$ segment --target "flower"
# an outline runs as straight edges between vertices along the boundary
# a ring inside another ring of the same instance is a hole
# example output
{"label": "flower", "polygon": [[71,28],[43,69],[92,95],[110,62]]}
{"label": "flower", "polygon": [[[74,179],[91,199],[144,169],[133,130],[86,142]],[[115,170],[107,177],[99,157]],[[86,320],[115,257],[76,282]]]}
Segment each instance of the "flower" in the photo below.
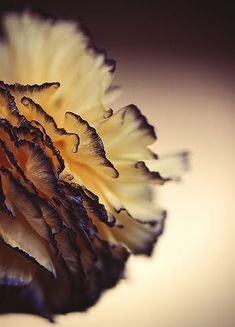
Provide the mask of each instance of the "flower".
{"label": "flower", "polygon": [[114,69],[113,61],[108,60],[105,54],[94,49],[75,23],[48,19],[27,12],[7,15],[4,20],[4,38],[0,45],[0,106],[0,265],[0,312],[29,312],[53,319],[53,314],[84,310],[95,303],[102,291],[115,285],[122,276],[126,261],[130,253],[151,255],[154,245],[163,229],[165,213],[152,199],[152,185],[163,185],[166,180],[175,178],[185,166],[185,153],[160,160],[148,147],[157,140],[154,129],[136,106],[130,105],[113,113],[108,107],[116,92],[115,87],[111,87]]}

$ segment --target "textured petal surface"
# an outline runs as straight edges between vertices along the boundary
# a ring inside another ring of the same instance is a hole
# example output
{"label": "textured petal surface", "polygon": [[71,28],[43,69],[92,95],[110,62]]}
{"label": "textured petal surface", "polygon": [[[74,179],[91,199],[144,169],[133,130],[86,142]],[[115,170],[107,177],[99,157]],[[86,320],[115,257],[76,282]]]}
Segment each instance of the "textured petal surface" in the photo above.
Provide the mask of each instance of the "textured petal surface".
{"label": "textured petal surface", "polygon": [[105,54],[95,50],[75,23],[63,21],[47,19],[26,12],[20,15],[12,14],[6,16],[3,23],[5,37],[0,44],[0,78],[5,82],[0,82],[0,301],[4,298],[4,304],[0,305],[0,312],[27,312],[41,315],[51,320],[54,314],[85,310],[95,303],[104,290],[114,286],[124,275],[125,263],[130,253],[151,255],[154,245],[163,231],[166,214],[154,200],[151,188],[155,185],[159,186],[171,179],[176,179],[185,167],[186,155],[182,154],[169,158],[159,159],[149,148],[156,140],[154,128],[136,106],[130,105],[114,112],[108,106],[118,89],[110,86],[113,77],[114,63],[106,58]]}
{"label": "textured petal surface", "polygon": [[4,27],[6,35],[7,43],[2,43],[0,49],[0,61],[5,63],[0,68],[0,73],[1,79],[7,83],[34,84],[42,84],[46,82],[57,82],[62,83],[60,90],[49,99],[50,109],[48,113],[53,115],[59,111],[62,116],[66,107],[76,112],[79,104],[79,114],[82,114],[83,118],[91,122],[95,122],[101,118],[106,114],[106,109],[103,102],[105,93],[109,86],[112,80],[112,74],[114,67],[113,61],[107,60],[104,54],[97,54],[89,45],[89,40],[78,28],[77,24],[69,21],[60,21],[56,22],[51,19],[44,20],[35,15],[25,13],[20,16],[13,14],[8,15],[4,21]]}

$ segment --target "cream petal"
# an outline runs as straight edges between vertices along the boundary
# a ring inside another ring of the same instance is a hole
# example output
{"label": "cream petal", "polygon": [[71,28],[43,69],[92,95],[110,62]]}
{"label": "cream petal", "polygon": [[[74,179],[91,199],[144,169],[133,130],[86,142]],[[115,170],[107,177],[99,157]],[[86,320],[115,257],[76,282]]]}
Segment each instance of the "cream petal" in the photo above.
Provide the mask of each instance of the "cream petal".
{"label": "cream petal", "polygon": [[[155,130],[136,106],[131,105],[121,109],[115,113],[106,107],[107,103],[113,100],[117,91],[116,87],[110,88],[114,65],[106,60],[106,56],[89,47],[89,41],[78,29],[75,23],[46,20],[26,12],[21,15],[8,15],[5,20],[5,39],[0,44],[0,60],[5,63],[0,68],[0,77],[11,83],[35,84],[23,86],[19,84],[9,85],[0,82],[0,233],[4,246],[8,246],[13,258],[17,255],[6,274],[0,275],[0,279],[7,281],[8,275],[12,281],[17,274],[14,264],[21,270],[20,255],[28,256],[28,263],[37,269],[28,292],[34,291],[40,307],[35,312],[50,317],[52,312],[61,313],[76,310],[83,310],[95,303],[102,291],[114,285],[123,275],[124,266],[129,253],[151,255],[154,244],[163,230],[165,214],[153,200],[152,185],[161,185],[169,179],[175,179],[185,166],[184,155],[176,156],[173,160],[168,158],[159,159],[149,148],[156,139]],[[27,273],[20,270],[23,283],[29,281]],[[0,254],[0,261],[5,270],[7,258]],[[33,274],[29,268],[30,279]],[[75,113],[66,111],[72,109]]]}
{"label": "cream petal", "polygon": [[[52,117],[48,116],[40,106],[34,103],[31,99],[25,97],[22,99],[24,106],[20,106],[21,111],[28,120],[34,120],[40,123],[51,138],[55,146],[59,149],[62,154],[67,166],[79,172],[80,183],[84,183],[83,176],[84,166],[86,171],[84,173],[88,177],[94,169],[99,169],[99,173],[107,174],[114,178],[117,177],[118,174],[110,161],[106,158],[103,143],[93,127],[92,127],[84,120],[81,117],[69,112],[66,113],[64,127],[65,125],[66,130],[58,128]],[[91,171],[89,174],[89,166]]]}
{"label": "cream petal", "polygon": [[130,249],[129,250],[135,254],[144,254],[151,255],[154,245],[161,234],[162,234],[166,215],[165,211],[159,209],[155,211],[155,220],[149,221],[144,220],[144,221],[134,219],[130,216],[126,210],[122,210],[118,213],[114,214],[117,221],[122,227],[116,227],[114,226],[111,232],[114,237],[120,242],[121,242]]}
{"label": "cream petal", "polygon": [[[96,174],[96,170],[98,170],[100,175],[104,174],[114,178],[118,177],[118,173],[111,162],[107,159],[103,143],[101,139],[94,128],[89,125],[87,121],[84,120],[79,116],[68,111],[65,115],[64,125],[67,131],[71,133],[75,133],[79,135],[80,143],[76,157],[72,158],[70,155],[70,160],[67,161],[67,165],[70,166],[70,170],[75,172],[74,175],[76,175],[85,186],[89,177],[93,179],[92,175]],[[83,178],[83,174],[86,176]]]}
{"label": "cream petal", "polygon": [[[15,99],[21,113],[30,121],[32,120],[43,127],[52,140],[54,144],[61,152],[68,166],[73,166],[74,171],[79,171],[80,184],[84,183],[83,176],[83,171],[85,166],[86,179],[93,172],[94,168],[100,169],[100,173],[102,172],[116,178],[118,174],[110,161],[106,157],[102,141],[94,128],[89,125],[86,121],[76,114],[69,112],[66,113],[64,118],[63,125],[65,129],[58,128],[53,118],[46,113],[42,108],[31,99],[26,97],[25,94],[38,98],[38,94],[47,93],[50,88],[54,88],[54,83],[48,84],[47,82],[46,85],[37,86],[37,85],[25,87],[20,85],[7,86],[15,96]],[[79,141],[80,143],[79,150],[78,147]],[[90,168],[91,172],[87,172]],[[77,152],[76,156],[73,155]]]}
{"label": "cream petal", "polygon": [[[163,184],[164,180],[157,173],[152,175],[144,170],[138,168],[138,166],[129,163],[129,166],[125,165],[126,169],[128,167],[129,174],[125,174],[128,172],[124,169],[122,169],[117,165],[119,172],[119,178],[112,181],[106,179],[103,184],[100,184],[97,194],[98,194],[102,203],[104,204],[108,211],[112,212],[113,207],[118,211],[124,208],[134,217],[138,219],[154,219],[156,214],[157,206],[153,201],[152,190],[150,187],[153,183],[158,184]],[[122,174],[123,170],[124,172],[123,177]]]}
{"label": "cream petal", "polygon": [[[149,186],[151,184],[163,184],[165,180],[157,173],[150,172],[143,161],[136,161],[137,158],[152,158],[156,156],[146,147],[153,143],[156,138],[153,127],[149,125],[146,119],[136,106],[130,106],[122,109],[109,118],[101,122],[97,126],[97,130],[102,137],[107,155],[113,162],[119,173],[119,177],[115,180],[111,179],[106,175],[104,176],[99,170],[95,171],[91,175],[87,169],[88,164],[84,163],[85,174],[82,183],[90,190],[98,195],[101,201],[107,208],[109,213],[114,206],[117,211],[124,207],[133,217],[140,218],[146,216],[146,219],[151,219],[155,216],[156,208],[151,202],[151,196]],[[73,174],[76,181],[81,183],[78,175],[72,173],[77,170],[71,166],[68,173]],[[89,178],[96,173],[96,179]],[[80,175],[81,168],[78,172]],[[75,128],[74,126],[71,131]]]}
{"label": "cream petal", "polygon": [[51,82],[56,81],[60,82],[62,85],[58,92],[54,95],[50,108],[50,113],[60,109],[62,115],[66,108],[79,109],[79,113],[87,120],[94,122],[102,118],[105,114],[106,110],[104,100],[105,94],[111,83],[114,69],[114,64],[111,60],[107,60],[106,55],[93,49],[88,39],[78,28],[77,23],[65,21],[53,21],[49,19],[46,20],[26,12],[21,15],[11,14],[7,15],[4,20],[4,29],[7,42],[2,42],[0,46],[0,61],[5,63],[0,68],[0,78],[6,82],[10,83],[33,84],[41,84],[47,81]]}
{"label": "cream petal", "polygon": [[136,161],[148,159],[153,159],[154,155],[147,147],[153,143],[156,139],[156,137],[153,126],[149,124],[146,118],[135,105],[130,105],[121,109],[109,118],[101,122],[96,127],[98,134],[101,135],[104,143],[108,158],[115,164],[115,160],[132,160]]}
{"label": "cream petal", "polygon": [[17,103],[20,109],[20,112],[30,121],[35,121],[39,122],[46,132],[50,137],[57,148],[64,147],[64,151],[68,150],[67,151],[77,152],[78,147],[79,143],[79,138],[77,134],[73,133],[68,133],[62,128],[58,128],[53,118],[46,113],[42,108],[31,99],[26,97],[23,97],[20,102]]}
{"label": "cream petal", "polygon": [[149,160],[145,161],[146,164],[148,168],[152,171],[156,171],[160,173],[164,178],[168,179],[179,180],[182,175],[189,167],[189,153],[187,152],[179,152],[179,153],[162,156],[157,160]]}

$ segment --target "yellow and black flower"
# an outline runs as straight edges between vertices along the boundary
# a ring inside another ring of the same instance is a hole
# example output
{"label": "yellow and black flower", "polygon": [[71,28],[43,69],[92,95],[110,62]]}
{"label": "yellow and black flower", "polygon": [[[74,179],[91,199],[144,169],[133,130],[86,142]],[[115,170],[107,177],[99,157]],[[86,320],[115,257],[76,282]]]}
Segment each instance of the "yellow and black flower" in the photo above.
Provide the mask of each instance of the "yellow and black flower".
{"label": "yellow and black flower", "polygon": [[156,139],[154,129],[136,106],[131,105],[114,112],[107,106],[115,95],[115,87],[110,87],[115,64],[103,54],[94,49],[75,23],[45,19],[29,13],[6,15],[3,24],[5,33],[0,46],[0,142],[0,312],[29,312],[52,318],[54,314],[83,310],[95,303],[103,290],[113,286],[123,275],[125,263],[130,253],[151,255],[154,244],[163,229],[165,213],[152,199],[151,188],[177,176],[184,165],[184,154],[177,155],[174,160],[167,158],[161,160],[148,148]]}

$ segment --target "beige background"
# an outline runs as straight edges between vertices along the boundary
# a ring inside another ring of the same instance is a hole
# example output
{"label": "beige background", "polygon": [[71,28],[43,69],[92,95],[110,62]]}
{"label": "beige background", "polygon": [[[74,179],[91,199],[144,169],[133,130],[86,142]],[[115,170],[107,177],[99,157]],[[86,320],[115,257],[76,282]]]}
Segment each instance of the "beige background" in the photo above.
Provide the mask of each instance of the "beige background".
{"label": "beige background", "polygon": [[[144,55],[141,51],[133,53],[120,53],[114,49],[112,55],[118,62],[115,84],[122,85],[124,93],[114,106],[118,108],[129,103],[136,103],[156,127],[159,138],[155,147],[158,153],[167,153],[179,150],[191,150],[191,170],[185,175],[182,183],[168,184],[158,190],[159,201],[167,208],[169,213],[164,234],[160,240],[152,258],[133,258],[128,262],[127,277],[115,289],[106,292],[98,304],[87,312],[58,317],[58,326],[81,327],[101,326],[170,327],[231,327],[235,325],[234,305],[235,301],[235,257],[234,253],[235,239],[235,209],[234,192],[235,172],[234,130],[235,115],[234,82],[229,68],[222,65],[218,68],[202,61],[172,60],[158,56]],[[42,319],[28,316],[12,315],[0,317],[0,327],[41,326],[51,326]]]}

